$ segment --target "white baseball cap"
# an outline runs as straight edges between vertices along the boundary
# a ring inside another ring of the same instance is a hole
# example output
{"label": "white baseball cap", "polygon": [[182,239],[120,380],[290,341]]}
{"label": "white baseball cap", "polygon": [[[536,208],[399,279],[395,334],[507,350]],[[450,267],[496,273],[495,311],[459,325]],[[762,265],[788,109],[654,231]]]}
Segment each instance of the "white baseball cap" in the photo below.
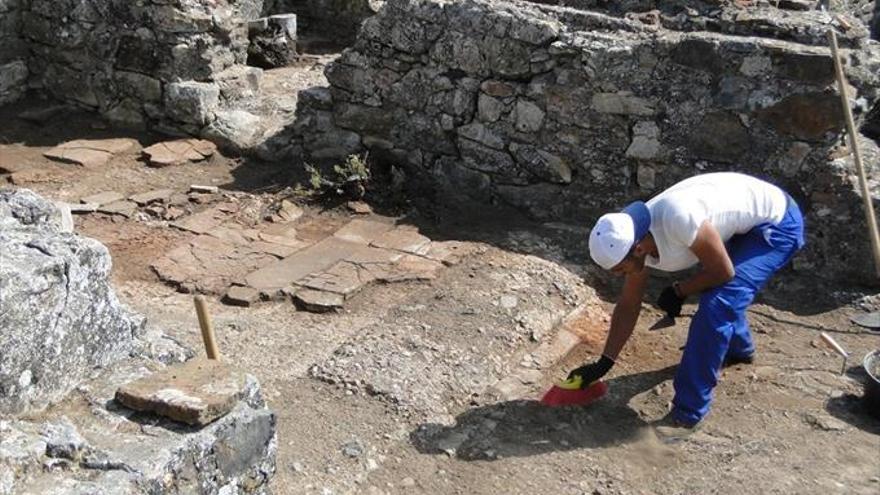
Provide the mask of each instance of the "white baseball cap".
{"label": "white baseball cap", "polygon": [[589,239],[589,251],[593,260],[604,269],[609,270],[622,261],[630,251],[635,242],[640,241],[649,231],[651,221],[650,212],[645,202],[637,201],[630,204],[620,212],[606,214],[600,217],[591,231]]}

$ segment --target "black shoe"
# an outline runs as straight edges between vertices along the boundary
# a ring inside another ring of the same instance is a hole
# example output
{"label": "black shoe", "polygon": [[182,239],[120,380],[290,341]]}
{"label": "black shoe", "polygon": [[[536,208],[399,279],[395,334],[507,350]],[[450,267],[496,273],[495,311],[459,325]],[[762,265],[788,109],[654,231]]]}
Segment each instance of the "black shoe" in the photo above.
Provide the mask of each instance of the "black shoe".
{"label": "black shoe", "polygon": [[726,368],[732,366],[740,364],[753,364],[755,359],[755,353],[750,354],[750,355],[742,357],[734,356],[727,356],[724,361],[722,366]]}

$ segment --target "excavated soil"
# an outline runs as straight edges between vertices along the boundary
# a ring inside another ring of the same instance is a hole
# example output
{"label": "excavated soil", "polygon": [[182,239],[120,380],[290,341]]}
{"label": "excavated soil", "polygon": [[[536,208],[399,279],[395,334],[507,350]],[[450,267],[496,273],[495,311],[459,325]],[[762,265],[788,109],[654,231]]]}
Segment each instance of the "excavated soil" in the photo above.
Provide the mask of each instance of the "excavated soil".
{"label": "excavated soil", "polygon": [[[586,259],[584,225],[536,224],[509,211],[463,205],[448,206],[386,201],[377,189],[366,196],[385,217],[413,225],[434,241],[461,240],[467,253],[432,279],[369,286],[347,301],[341,311],[321,314],[299,311],[288,301],[266,301],[247,307],[224,306],[216,295],[208,302],[224,357],[259,377],[269,404],[278,416],[278,465],[272,488],[275,493],[466,493],[641,494],[724,493],[875,494],[880,492],[880,422],[863,411],[861,356],[880,345],[880,338],[848,322],[851,314],[880,309],[880,298],[865,288],[829,285],[809,273],[787,272],[775,279],[749,314],[758,349],[757,362],[724,369],[712,412],[700,430],[681,442],[664,443],[650,425],[664,415],[672,395],[672,379],[686,335],[688,316],[667,330],[647,330],[661,315],[651,303],[668,279],[653,279],[637,329],[608,380],[609,396],[588,407],[548,410],[531,400],[568,369],[598,354],[603,338],[601,321],[575,321],[568,324],[586,342],[548,368],[536,370],[521,396],[502,398],[490,391],[497,369],[530,369],[528,351],[553,338],[552,322],[575,309],[585,282],[603,297],[597,304],[610,313],[619,281],[593,271]],[[44,104],[31,100],[0,109],[0,181],[3,187],[26,187],[55,200],[74,202],[84,196],[112,190],[126,196],[165,187],[185,193],[191,184],[219,186],[219,195],[267,208],[252,217],[254,227],[264,226],[283,189],[305,180],[291,168],[217,154],[208,161],[158,169],[147,167],[136,151],[117,156],[105,166],[93,169],[53,162],[41,153],[67,140],[133,137],[144,147],[165,138],[112,128],[88,115],[74,112],[37,126],[17,119],[19,111]],[[75,215],[76,232],[102,240],[114,258],[113,281],[120,298],[157,326],[194,349],[202,350],[191,296],[160,282],[151,263],[194,236],[140,210],[129,218],[99,213]],[[299,201],[305,219],[297,228],[298,237],[318,240],[356,217],[347,208]],[[841,376],[841,360],[820,343],[822,330],[834,336],[854,356]],[[203,208],[194,195],[186,208]]]}

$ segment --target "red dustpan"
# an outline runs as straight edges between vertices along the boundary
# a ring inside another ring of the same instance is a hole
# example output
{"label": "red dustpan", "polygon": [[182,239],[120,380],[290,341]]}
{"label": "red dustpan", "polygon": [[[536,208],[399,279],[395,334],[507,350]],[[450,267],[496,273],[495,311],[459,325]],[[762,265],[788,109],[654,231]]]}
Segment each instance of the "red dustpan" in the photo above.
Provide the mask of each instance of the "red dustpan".
{"label": "red dustpan", "polygon": [[554,386],[544,394],[541,403],[549,407],[576,406],[582,406],[587,405],[599,399],[607,393],[608,385],[601,381],[594,382],[588,386],[582,388],[582,378],[579,376],[574,376]]}

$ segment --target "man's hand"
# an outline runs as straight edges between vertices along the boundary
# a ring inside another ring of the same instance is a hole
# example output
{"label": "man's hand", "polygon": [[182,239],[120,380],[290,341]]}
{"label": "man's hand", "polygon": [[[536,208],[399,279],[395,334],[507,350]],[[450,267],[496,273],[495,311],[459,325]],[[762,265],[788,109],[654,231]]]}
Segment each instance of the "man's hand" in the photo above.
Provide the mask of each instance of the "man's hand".
{"label": "man's hand", "polygon": [[673,286],[669,286],[662,291],[658,299],[657,304],[661,309],[665,311],[667,315],[673,318],[680,316],[684,298],[680,297]]}
{"label": "man's hand", "polygon": [[597,362],[584,365],[570,372],[568,378],[570,379],[576,376],[580,376],[582,380],[581,388],[585,388],[602,378],[610,370],[615,362],[603,354],[602,356]]}

